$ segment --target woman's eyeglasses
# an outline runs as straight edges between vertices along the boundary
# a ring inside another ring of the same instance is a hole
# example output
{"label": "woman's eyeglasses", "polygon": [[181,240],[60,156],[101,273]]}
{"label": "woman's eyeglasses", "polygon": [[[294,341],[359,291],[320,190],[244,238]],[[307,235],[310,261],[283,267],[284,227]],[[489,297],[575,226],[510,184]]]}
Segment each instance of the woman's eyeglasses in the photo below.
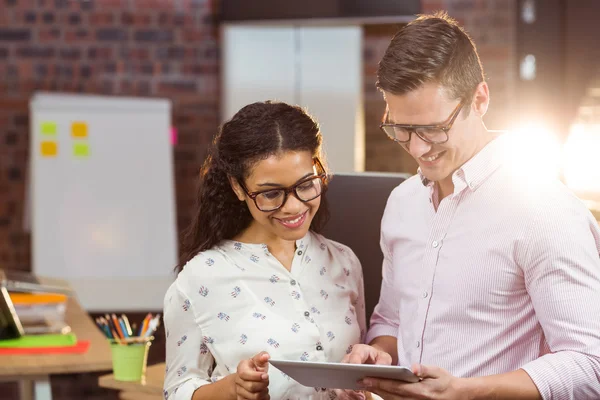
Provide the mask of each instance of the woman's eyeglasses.
{"label": "woman's eyeglasses", "polygon": [[239,181],[240,185],[249,197],[252,198],[256,206],[260,211],[267,212],[275,211],[283,206],[287,200],[289,194],[291,193],[299,200],[303,202],[307,202],[315,199],[321,195],[326,184],[327,179],[327,175],[320,161],[315,157],[315,164],[322,173],[308,177],[287,188],[268,189],[263,191],[249,192],[243,183]]}

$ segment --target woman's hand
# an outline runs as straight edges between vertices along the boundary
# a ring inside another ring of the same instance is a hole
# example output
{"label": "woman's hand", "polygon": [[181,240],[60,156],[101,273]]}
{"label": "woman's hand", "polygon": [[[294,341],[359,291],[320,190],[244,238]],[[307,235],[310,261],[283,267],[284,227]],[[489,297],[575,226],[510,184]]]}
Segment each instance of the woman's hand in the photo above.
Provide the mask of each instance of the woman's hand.
{"label": "woman's hand", "polygon": [[237,373],[235,379],[235,388],[236,400],[270,400],[268,388],[269,383],[268,370],[268,361],[270,357],[268,353],[263,351],[259,353],[250,359],[242,360],[237,367]]}

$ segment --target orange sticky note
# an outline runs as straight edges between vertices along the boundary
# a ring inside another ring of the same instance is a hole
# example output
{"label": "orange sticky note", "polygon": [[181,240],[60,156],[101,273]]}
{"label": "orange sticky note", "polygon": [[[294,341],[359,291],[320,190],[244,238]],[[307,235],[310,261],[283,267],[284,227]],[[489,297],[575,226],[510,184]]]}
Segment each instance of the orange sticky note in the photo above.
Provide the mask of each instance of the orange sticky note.
{"label": "orange sticky note", "polygon": [[73,122],[71,128],[71,132],[73,137],[76,138],[85,138],[88,136],[88,132],[87,125],[85,122]]}
{"label": "orange sticky note", "polygon": [[50,141],[42,141],[40,147],[40,151],[42,156],[45,157],[53,157],[57,155],[58,147],[56,142]]}
{"label": "orange sticky note", "polygon": [[73,155],[77,157],[88,157],[90,153],[90,151],[89,146],[87,142],[76,142],[74,143],[73,144]]}
{"label": "orange sticky note", "polygon": [[40,128],[42,134],[45,135],[56,135],[57,129],[56,123],[54,122],[50,122],[46,121],[48,122],[42,122]]}

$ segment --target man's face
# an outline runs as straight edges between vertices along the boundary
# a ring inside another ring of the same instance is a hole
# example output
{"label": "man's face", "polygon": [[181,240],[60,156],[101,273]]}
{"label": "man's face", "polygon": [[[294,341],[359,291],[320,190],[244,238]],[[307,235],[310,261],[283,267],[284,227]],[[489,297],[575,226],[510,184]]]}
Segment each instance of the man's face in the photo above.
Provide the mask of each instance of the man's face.
{"label": "man's face", "polygon": [[[445,143],[437,144],[428,143],[413,132],[409,143],[402,144],[403,148],[416,160],[424,176],[429,180],[438,182],[447,180],[451,181],[451,175],[482,148],[482,136],[477,128],[477,124],[481,125],[481,117],[474,112],[472,104],[464,104],[462,110],[447,133],[449,138]],[[388,122],[399,124],[430,125],[446,125],[460,101],[450,99],[445,90],[440,85],[432,83],[426,83],[418,89],[403,95],[396,95],[384,92],[385,99],[389,110]],[[465,117],[466,111],[470,109],[469,116]]]}

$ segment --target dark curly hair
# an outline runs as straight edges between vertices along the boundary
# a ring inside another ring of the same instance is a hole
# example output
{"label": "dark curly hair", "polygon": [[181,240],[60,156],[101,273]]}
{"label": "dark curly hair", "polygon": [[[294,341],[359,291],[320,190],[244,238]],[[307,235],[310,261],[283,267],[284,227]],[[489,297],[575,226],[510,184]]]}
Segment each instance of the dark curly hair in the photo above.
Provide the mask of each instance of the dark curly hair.
{"label": "dark curly hair", "polygon": [[[224,239],[231,239],[248,227],[253,219],[245,202],[240,202],[230,185],[229,177],[242,181],[248,176],[254,163],[285,151],[309,151],[313,157],[318,157],[326,169],[322,154],[322,137],[317,123],[302,108],[279,102],[266,101],[249,104],[237,112],[232,119],[222,125],[214,140],[208,155],[201,169],[196,211],[192,222],[184,234],[182,245],[182,257],[175,269],[179,273],[186,264],[199,253],[211,248]],[[327,220],[329,215],[324,191],[319,209],[312,220],[310,230],[320,232]]]}

